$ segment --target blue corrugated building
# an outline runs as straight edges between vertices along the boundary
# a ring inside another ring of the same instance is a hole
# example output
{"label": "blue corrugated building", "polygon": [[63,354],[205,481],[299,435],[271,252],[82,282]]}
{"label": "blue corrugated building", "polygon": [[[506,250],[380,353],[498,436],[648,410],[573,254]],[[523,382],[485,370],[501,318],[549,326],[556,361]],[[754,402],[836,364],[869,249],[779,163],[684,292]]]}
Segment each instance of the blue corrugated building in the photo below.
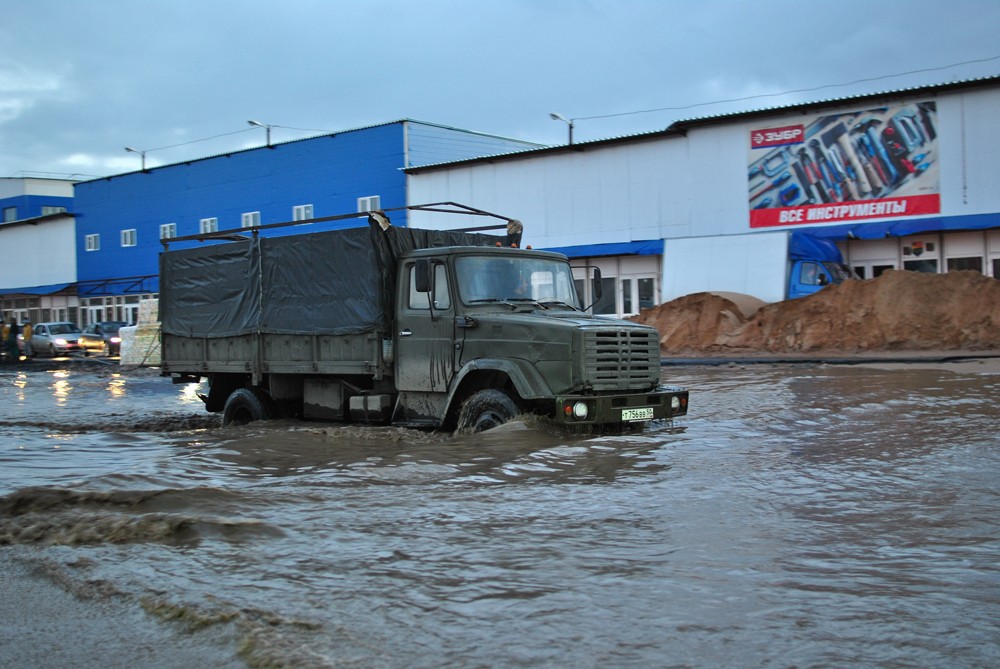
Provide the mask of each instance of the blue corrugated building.
{"label": "blue corrugated building", "polygon": [[[139,299],[158,293],[158,255],[163,248],[160,239],[356,212],[405,206],[408,200],[405,167],[536,148],[535,144],[413,120],[398,121],[229,153],[78,183],[75,188],[77,266],[81,324],[104,319],[135,321]],[[315,225],[313,231],[364,224],[362,218]],[[393,214],[393,224],[406,225],[405,211]],[[295,228],[280,228],[264,234],[290,234]]]}
{"label": "blue corrugated building", "polygon": [[70,183],[64,180],[33,178],[2,178],[0,182],[0,211],[2,211],[2,222],[6,223],[45,216],[68,211],[73,201]]}

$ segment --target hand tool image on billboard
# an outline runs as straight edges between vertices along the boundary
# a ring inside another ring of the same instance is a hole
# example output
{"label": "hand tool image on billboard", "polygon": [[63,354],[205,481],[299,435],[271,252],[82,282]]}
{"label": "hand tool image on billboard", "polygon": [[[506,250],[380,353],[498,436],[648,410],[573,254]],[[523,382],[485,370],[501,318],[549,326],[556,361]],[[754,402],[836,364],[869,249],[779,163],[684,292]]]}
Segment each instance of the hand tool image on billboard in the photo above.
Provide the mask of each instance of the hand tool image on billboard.
{"label": "hand tool image on billboard", "polygon": [[840,122],[823,133],[822,138],[824,145],[832,149],[839,149],[840,158],[851,179],[855,182],[858,193],[858,198],[875,193],[875,189],[861,165],[861,161],[848,138],[848,130],[844,122]]}
{"label": "hand tool image on billboard", "polygon": [[806,148],[800,148],[798,151],[799,161],[813,190],[818,194],[821,201],[829,204],[832,200],[826,188],[819,170],[810,157]]}
{"label": "hand tool image on billboard", "polygon": [[784,151],[780,151],[765,159],[763,162],[762,168],[765,175],[769,177],[774,177],[781,173],[782,170],[787,167],[787,160]]}
{"label": "hand tool image on billboard", "polygon": [[797,204],[801,193],[801,191],[798,185],[793,184],[782,189],[779,193],[779,198],[782,206],[787,206]]}
{"label": "hand tool image on billboard", "polygon": [[786,171],[777,178],[770,182],[770,183],[759,189],[750,195],[751,200],[755,199],[764,193],[783,184],[791,178],[791,173]]}
{"label": "hand tool image on billboard", "polygon": [[854,131],[858,133],[863,141],[867,153],[879,172],[882,179],[887,185],[895,185],[903,177],[893,164],[885,147],[880,140],[877,128],[882,125],[883,121],[870,117],[863,120],[855,126]]}

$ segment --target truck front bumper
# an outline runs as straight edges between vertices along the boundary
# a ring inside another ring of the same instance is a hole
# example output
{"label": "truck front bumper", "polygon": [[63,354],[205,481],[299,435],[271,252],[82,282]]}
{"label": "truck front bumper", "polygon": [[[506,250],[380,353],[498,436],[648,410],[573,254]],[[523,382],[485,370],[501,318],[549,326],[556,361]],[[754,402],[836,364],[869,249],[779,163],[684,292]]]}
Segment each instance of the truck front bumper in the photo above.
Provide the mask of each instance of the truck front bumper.
{"label": "truck front bumper", "polygon": [[688,391],[682,388],[670,386],[659,386],[655,390],[644,393],[586,395],[568,395],[556,397],[555,420],[566,425],[621,425],[656,420],[670,419],[687,414],[688,400]]}

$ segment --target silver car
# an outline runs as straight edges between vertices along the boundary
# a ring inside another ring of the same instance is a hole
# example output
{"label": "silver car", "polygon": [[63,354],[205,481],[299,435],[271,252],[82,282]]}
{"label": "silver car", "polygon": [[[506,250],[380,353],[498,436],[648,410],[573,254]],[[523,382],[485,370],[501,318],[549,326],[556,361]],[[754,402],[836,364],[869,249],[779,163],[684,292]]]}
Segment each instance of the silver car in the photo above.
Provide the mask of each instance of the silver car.
{"label": "silver car", "polygon": [[78,326],[70,322],[44,322],[33,326],[33,332],[31,342],[33,350],[36,355],[43,355],[54,356],[83,351],[83,347],[79,341],[82,332]]}

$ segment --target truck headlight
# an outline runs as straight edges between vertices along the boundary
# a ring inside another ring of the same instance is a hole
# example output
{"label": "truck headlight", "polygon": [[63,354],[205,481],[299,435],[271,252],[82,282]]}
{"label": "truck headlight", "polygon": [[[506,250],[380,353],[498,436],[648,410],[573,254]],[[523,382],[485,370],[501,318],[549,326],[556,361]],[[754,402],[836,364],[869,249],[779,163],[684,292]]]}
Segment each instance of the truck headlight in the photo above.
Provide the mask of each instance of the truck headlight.
{"label": "truck headlight", "polygon": [[592,406],[584,400],[578,400],[574,402],[570,401],[565,401],[561,410],[566,418],[572,418],[581,421],[589,419]]}
{"label": "truck headlight", "polygon": [[676,396],[671,397],[671,408],[675,411],[679,409],[681,405],[680,397]]}

